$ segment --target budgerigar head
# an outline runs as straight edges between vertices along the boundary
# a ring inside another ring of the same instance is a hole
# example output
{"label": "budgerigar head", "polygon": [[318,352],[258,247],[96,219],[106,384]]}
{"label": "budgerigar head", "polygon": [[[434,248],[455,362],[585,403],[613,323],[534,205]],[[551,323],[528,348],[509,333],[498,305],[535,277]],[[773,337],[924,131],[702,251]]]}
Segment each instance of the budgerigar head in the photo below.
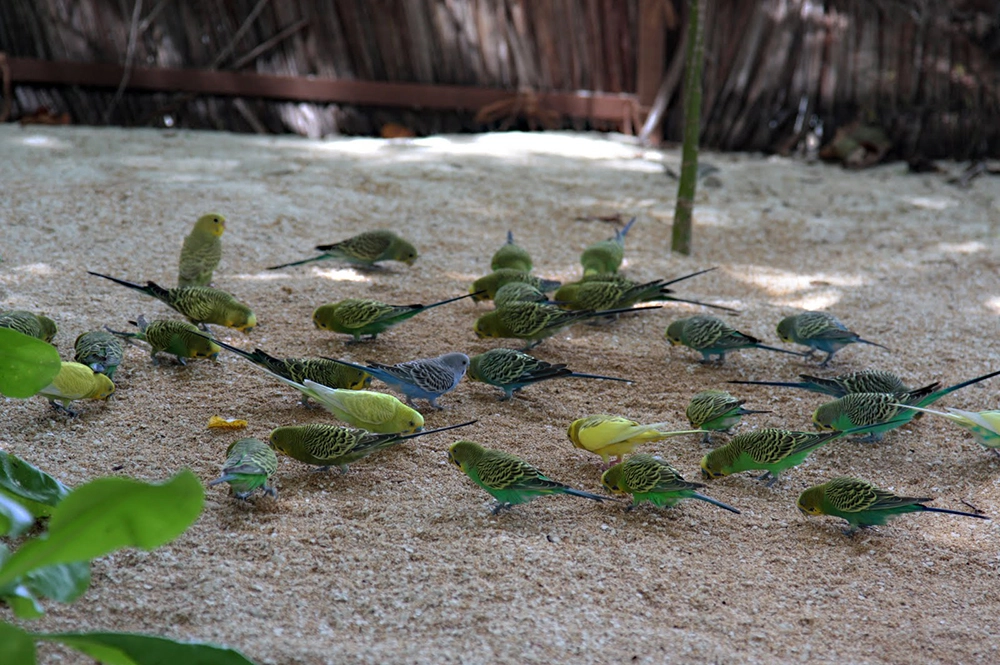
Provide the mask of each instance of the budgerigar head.
{"label": "budgerigar head", "polygon": [[209,233],[217,238],[225,232],[225,219],[222,215],[215,213],[209,213],[198,218],[194,226],[194,231],[205,233]]}
{"label": "budgerigar head", "polygon": [[483,453],[484,449],[477,443],[467,440],[460,440],[453,443],[449,448],[448,457],[448,461],[464,471],[470,465],[475,463]]}
{"label": "budgerigar head", "polygon": [[470,364],[470,357],[463,353],[450,353],[439,356],[438,360],[447,367],[451,369],[457,374],[464,374],[467,370]]}
{"label": "budgerigar head", "polygon": [[823,515],[822,504],[825,491],[825,485],[819,485],[807,489],[801,493],[797,501],[797,506],[799,510],[803,515],[808,516]]}
{"label": "budgerigar head", "polygon": [[495,311],[489,312],[479,317],[474,324],[474,332],[478,338],[495,338],[500,337],[500,321]]}
{"label": "budgerigar head", "polygon": [[796,318],[795,316],[790,316],[782,319],[778,324],[776,330],[778,337],[783,341],[787,343],[796,343],[793,337]]}
{"label": "budgerigar head", "polygon": [[92,393],[92,398],[94,399],[107,400],[115,391],[115,386],[111,379],[103,374],[95,374],[95,389]]}
{"label": "budgerigar head", "polygon": [[289,450],[293,439],[293,435],[297,430],[292,427],[279,427],[272,430],[268,442],[272,448],[285,454],[289,454]]}
{"label": "budgerigar head", "polygon": [[616,494],[624,494],[628,492],[624,486],[622,469],[624,464],[620,463],[611,467],[602,474],[601,481],[603,487],[610,492]]}
{"label": "budgerigar head", "polygon": [[683,334],[687,319],[681,319],[671,323],[666,330],[665,336],[672,346],[682,345]]}
{"label": "budgerigar head", "polygon": [[479,302],[491,299],[489,292],[490,285],[495,287],[496,280],[492,274],[476,279],[469,289],[469,293],[474,294],[471,299],[475,302]]}
{"label": "budgerigar head", "polygon": [[53,320],[43,315],[35,315],[40,325],[43,336],[43,340],[50,343],[57,333],[57,326]]}
{"label": "budgerigar head", "polygon": [[832,431],[835,429],[834,424],[839,415],[840,410],[839,403],[835,401],[822,405],[815,410],[812,417],[813,422],[816,428],[822,431]]}
{"label": "budgerigar head", "polygon": [[234,304],[228,308],[226,319],[227,319],[226,326],[233,328],[247,334],[249,334],[257,324],[257,320],[253,311],[247,306],[240,304]]}
{"label": "budgerigar head", "polygon": [[728,456],[724,447],[712,451],[704,456],[700,463],[701,471],[703,479],[713,479],[729,475],[730,471],[725,470],[729,463]]}
{"label": "budgerigar head", "polygon": [[337,303],[322,305],[314,310],[312,317],[313,323],[317,328],[327,330],[331,329],[331,323],[335,318],[337,310]]}
{"label": "budgerigar head", "polygon": [[393,241],[390,253],[392,259],[405,263],[412,266],[418,257],[418,252],[412,244],[404,240],[398,238]]}

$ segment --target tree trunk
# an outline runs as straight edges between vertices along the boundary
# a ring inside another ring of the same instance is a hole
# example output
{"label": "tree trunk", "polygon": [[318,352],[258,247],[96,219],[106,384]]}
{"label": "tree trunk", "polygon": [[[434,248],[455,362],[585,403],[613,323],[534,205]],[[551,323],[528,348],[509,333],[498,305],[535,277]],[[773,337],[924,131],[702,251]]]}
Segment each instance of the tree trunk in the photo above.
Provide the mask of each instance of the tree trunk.
{"label": "tree trunk", "polygon": [[692,216],[697,180],[697,168],[702,92],[702,68],[704,44],[704,32],[703,19],[705,12],[706,0],[689,0],[688,40],[686,58],[684,90],[684,134],[681,169],[672,232],[672,251],[687,255],[691,254]]}

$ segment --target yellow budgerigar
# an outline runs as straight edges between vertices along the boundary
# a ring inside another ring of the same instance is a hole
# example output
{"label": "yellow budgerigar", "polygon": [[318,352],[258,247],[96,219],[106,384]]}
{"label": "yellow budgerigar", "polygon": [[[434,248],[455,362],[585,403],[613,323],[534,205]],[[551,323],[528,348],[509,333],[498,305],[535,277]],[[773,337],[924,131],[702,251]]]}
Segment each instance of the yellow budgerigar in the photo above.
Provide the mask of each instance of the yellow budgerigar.
{"label": "yellow budgerigar", "polygon": [[71,415],[77,414],[68,407],[72,401],[84,399],[94,399],[105,400],[115,392],[115,385],[106,375],[96,373],[89,367],[80,363],[72,362],[62,362],[60,370],[50,385],[42,389],[38,394],[47,398],[54,407],[62,409]]}
{"label": "yellow budgerigar", "polygon": [[634,451],[639,445],[662,440],[674,436],[693,433],[703,433],[701,429],[674,431],[670,431],[667,423],[663,422],[644,425],[621,416],[602,414],[577,419],[570,424],[567,433],[574,447],[583,449],[600,456],[606,465],[611,457],[616,457],[620,463],[623,456]]}

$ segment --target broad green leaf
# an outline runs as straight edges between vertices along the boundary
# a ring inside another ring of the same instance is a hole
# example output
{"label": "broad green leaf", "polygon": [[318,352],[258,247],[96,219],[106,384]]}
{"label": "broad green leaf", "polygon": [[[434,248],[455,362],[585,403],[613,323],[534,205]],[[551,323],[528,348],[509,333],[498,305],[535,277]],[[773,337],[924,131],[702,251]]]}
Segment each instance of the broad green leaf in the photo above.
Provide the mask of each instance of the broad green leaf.
{"label": "broad green leaf", "polygon": [[50,515],[52,507],[56,506],[69,492],[67,487],[51,476],[17,457],[0,450],[0,493],[16,498],[37,517]]}
{"label": "broad green leaf", "polygon": [[[39,598],[46,597],[61,602],[68,603],[72,602],[85,592],[90,583],[90,562],[75,562],[44,567],[32,571],[26,575],[0,588],[0,599],[12,608],[16,616],[23,619],[39,618],[44,612]],[[11,556],[7,547],[0,543],[0,567]]]}
{"label": "broad green leaf", "polygon": [[255,665],[237,650],[204,643],[179,642],[157,636],[123,633],[95,633],[82,633],[36,634],[35,638],[59,642],[83,652],[102,663],[109,665],[221,665]]}
{"label": "broad green leaf", "polygon": [[13,625],[0,621],[0,663],[22,665],[36,665],[35,637]]}
{"label": "broad green leaf", "polygon": [[15,584],[0,590],[0,599],[9,606],[17,617],[21,619],[36,619],[44,615],[44,610],[38,598],[23,584]]}
{"label": "broad green leaf", "polygon": [[150,484],[127,478],[111,477],[99,478],[74,490],[53,510],[46,536],[27,540],[0,569],[0,587],[33,570],[55,564],[90,560],[121,548],[131,546],[151,550],[177,537],[200,516],[204,500],[204,490],[198,478],[189,470],[185,469],[164,483]]}
{"label": "broad green leaf", "polygon": [[5,495],[0,494],[0,536],[15,536],[19,535],[29,528],[34,522],[34,517],[28,510],[15,500]]}
{"label": "broad green leaf", "polygon": [[8,328],[0,328],[0,394],[10,397],[19,398],[31,397],[50,384],[60,369],[61,363],[58,352],[51,344]]}

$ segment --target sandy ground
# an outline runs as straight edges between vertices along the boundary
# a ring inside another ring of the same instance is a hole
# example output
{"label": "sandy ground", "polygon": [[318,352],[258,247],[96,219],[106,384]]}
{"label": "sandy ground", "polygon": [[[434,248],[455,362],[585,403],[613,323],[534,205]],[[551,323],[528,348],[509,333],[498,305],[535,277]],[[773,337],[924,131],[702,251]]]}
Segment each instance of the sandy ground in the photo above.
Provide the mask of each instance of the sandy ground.
{"label": "sandy ground", "polygon": [[[874,367],[893,369],[911,385],[962,380],[997,368],[999,185],[987,177],[960,191],[939,175],[907,175],[901,163],[862,172],[745,155],[703,155],[720,170],[699,188],[694,256],[686,259],[667,253],[676,183],[664,175],[663,164],[678,168],[679,152],[644,151],[615,138],[555,133],[443,137],[401,142],[361,139],[320,142],[207,133],[8,127],[0,127],[0,226],[3,230],[0,305],[46,312],[59,322],[58,348],[68,358],[77,333],[107,324],[121,328],[137,315],[170,315],[157,301],[86,275],[87,269],[173,285],[181,240],[198,214],[214,209],[229,218],[216,284],[252,304],[261,324],[251,337],[219,329],[223,340],[288,356],[311,354],[393,362],[455,350],[475,354],[504,343],[476,340],[470,325],[487,308],[463,301],[427,312],[367,345],[345,347],[343,338],[313,328],[309,315],[318,304],[361,295],[395,303],[428,302],[464,293],[510,228],[535,257],[538,274],[565,280],[578,276],[581,248],[613,233],[614,225],[575,218],[616,214],[640,216],[627,244],[625,273],[637,279],[668,277],[715,265],[719,270],[684,284],[679,294],[739,308],[736,326],[777,345],[776,321],[801,308],[826,309],[893,352],[857,345],[839,352],[829,373]],[[127,551],[95,561],[93,586],[74,606],[50,603],[34,630],[120,629],[217,642],[238,648],[259,663],[720,662],[995,662],[999,661],[998,522],[929,514],[911,515],[848,539],[833,518],[804,519],[793,506],[800,490],[837,475],[858,475],[903,494],[933,496],[938,506],[964,509],[963,501],[1000,518],[1000,461],[947,422],[926,417],[872,445],[838,440],[767,488],[748,474],[716,480],[704,491],[743,510],[738,516],[695,501],[664,511],[561,497],[545,498],[493,517],[490,498],[444,459],[453,433],[422,438],[354,465],[348,474],[319,474],[287,457],[280,460],[278,500],[235,501],[222,486],[209,489],[202,519],[175,542],[151,553]],[[69,421],[40,399],[4,401],[0,419],[4,447],[73,485],[114,472],[156,481],[188,466],[207,482],[217,475],[231,434],[206,429],[210,415],[248,419],[246,434],[264,438],[275,425],[334,421],[326,412],[301,408],[296,394],[232,354],[213,362],[152,366],[145,351],[133,346],[119,372],[118,393],[109,403],[80,403],[81,416]],[[466,381],[440,401],[449,409],[425,414],[429,428],[479,418],[462,436],[516,453],[565,483],[599,492],[597,458],[571,447],[564,430],[576,417],[604,411],[686,427],[683,410],[691,394],[731,379],[789,379],[817,363],[761,350],[733,353],[722,368],[700,366],[691,350],[669,348],[662,336],[667,323],[700,308],[677,304],[601,327],[578,325],[541,344],[536,355],[584,371],[632,377],[636,385],[560,380],[529,388],[514,402],[499,403],[494,389]],[[384,226],[411,237],[423,255],[415,265],[362,273],[327,262],[272,273],[262,268],[309,255],[311,246]],[[748,407],[773,410],[741,425],[807,429],[820,395],[743,386]],[[695,480],[706,446],[692,435],[648,446]],[[997,408],[997,380],[954,393],[939,404],[976,409]],[[86,661],[45,646],[46,663]]]}

